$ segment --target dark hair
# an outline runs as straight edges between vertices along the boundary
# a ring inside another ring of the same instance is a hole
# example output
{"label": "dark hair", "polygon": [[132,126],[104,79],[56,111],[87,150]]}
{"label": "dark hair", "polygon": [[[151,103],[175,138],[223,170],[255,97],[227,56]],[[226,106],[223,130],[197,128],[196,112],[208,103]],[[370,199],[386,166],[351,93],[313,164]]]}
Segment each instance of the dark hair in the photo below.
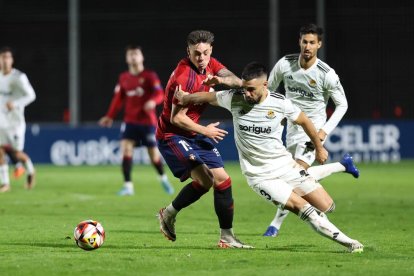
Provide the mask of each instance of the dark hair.
{"label": "dark hair", "polygon": [[138,49],[142,51],[142,47],[140,45],[136,44],[128,44],[125,48],[125,52],[126,52],[130,50],[134,50]]}
{"label": "dark hair", "polygon": [[300,37],[301,37],[306,34],[315,34],[318,36],[318,40],[321,41],[322,41],[323,29],[317,26],[316,24],[311,23],[306,25],[305,25],[300,28],[300,33],[299,31]]}
{"label": "dark hair", "polygon": [[195,45],[199,43],[207,43],[211,45],[213,44],[214,40],[214,35],[212,32],[204,30],[197,30],[190,32],[188,36],[187,37],[187,45]]}
{"label": "dark hair", "polygon": [[2,54],[8,52],[10,52],[13,56],[14,54],[14,52],[11,47],[7,46],[3,46],[5,47],[1,47],[0,50],[0,54]]}
{"label": "dark hair", "polygon": [[256,62],[252,62],[248,64],[247,64],[244,68],[241,76],[243,80],[247,81],[260,77],[264,76],[267,77],[267,73],[268,73],[266,68],[263,64]]}

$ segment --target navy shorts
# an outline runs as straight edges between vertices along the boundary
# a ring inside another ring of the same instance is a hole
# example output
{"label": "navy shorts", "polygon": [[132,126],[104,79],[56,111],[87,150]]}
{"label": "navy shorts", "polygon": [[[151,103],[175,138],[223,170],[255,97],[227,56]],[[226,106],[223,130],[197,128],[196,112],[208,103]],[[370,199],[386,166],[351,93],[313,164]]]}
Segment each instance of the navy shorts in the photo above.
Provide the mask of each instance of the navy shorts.
{"label": "navy shorts", "polygon": [[121,139],[127,139],[135,141],[135,146],[137,147],[142,146],[151,147],[155,147],[156,145],[155,132],[155,126],[145,125],[134,124],[128,123],[123,123],[121,126]]}
{"label": "navy shorts", "polygon": [[189,178],[191,170],[201,164],[206,164],[208,168],[220,168],[224,167],[223,161],[219,152],[213,143],[212,140],[202,135],[198,135],[193,138],[189,138],[177,135],[164,140],[158,140],[158,146],[159,150],[175,177],[179,178],[182,182]]}

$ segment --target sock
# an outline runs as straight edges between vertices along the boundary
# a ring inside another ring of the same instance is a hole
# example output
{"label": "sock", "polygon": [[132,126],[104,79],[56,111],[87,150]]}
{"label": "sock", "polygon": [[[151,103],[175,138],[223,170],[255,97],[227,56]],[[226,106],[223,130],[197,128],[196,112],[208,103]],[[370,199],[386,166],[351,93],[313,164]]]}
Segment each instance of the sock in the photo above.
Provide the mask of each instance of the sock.
{"label": "sock", "polygon": [[3,164],[5,165],[0,165],[0,185],[10,185],[9,172],[8,173],[9,168],[7,164]]}
{"label": "sock", "polygon": [[214,187],[214,205],[216,214],[219,220],[219,224],[221,229],[231,229],[233,220],[234,212],[234,201],[232,197],[231,179],[230,177],[221,183],[216,187]]}
{"label": "sock", "polygon": [[171,203],[171,204],[168,205],[165,209],[168,214],[174,216],[176,216],[178,212]]}
{"label": "sock", "polygon": [[33,175],[35,172],[35,170],[32,162],[30,158],[28,158],[24,164],[25,167],[28,175]]}
{"label": "sock", "polygon": [[130,182],[131,180],[132,162],[132,157],[124,156],[122,162],[122,171],[124,178],[124,182]]}
{"label": "sock", "polygon": [[162,181],[168,181],[168,178],[166,174],[165,173],[159,176],[161,182]]}
{"label": "sock", "polygon": [[234,238],[234,236],[233,229],[231,228],[229,229],[220,229],[220,236],[223,240],[224,237],[224,239],[228,238],[232,237],[230,238]]}
{"label": "sock", "polygon": [[132,182],[130,181],[128,181],[124,183],[124,187],[129,190],[132,191],[134,190],[134,187]]}
{"label": "sock", "polygon": [[340,231],[335,225],[330,222],[326,216],[321,216],[317,214],[314,207],[309,204],[305,204],[299,212],[298,216],[303,220],[307,222],[316,232],[323,236],[331,239],[340,244],[346,246],[355,241],[350,238]]}
{"label": "sock", "polygon": [[270,225],[276,227],[279,231],[280,229],[282,224],[285,219],[289,213],[289,211],[285,209],[286,210],[282,210],[280,207],[279,209],[278,207],[277,212],[274,218],[270,224]]}
{"label": "sock", "polygon": [[162,160],[158,160],[158,162],[154,162],[152,163],[159,175],[163,175],[164,174],[164,170],[163,165],[161,161]]}
{"label": "sock", "polygon": [[192,181],[192,182],[183,187],[175,199],[173,200],[172,205],[177,211],[178,212],[182,209],[190,205],[195,202],[203,195],[209,191],[207,190],[198,183],[194,181]]}
{"label": "sock", "polygon": [[323,165],[313,166],[308,168],[307,171],[311,176],[317,180],[323,179],[324,178],[332,174],[333,173],[339,172],[343,172],[345,171],[345,167],[341,164],[338,162],[334,162],[336,163],[332,163]]}

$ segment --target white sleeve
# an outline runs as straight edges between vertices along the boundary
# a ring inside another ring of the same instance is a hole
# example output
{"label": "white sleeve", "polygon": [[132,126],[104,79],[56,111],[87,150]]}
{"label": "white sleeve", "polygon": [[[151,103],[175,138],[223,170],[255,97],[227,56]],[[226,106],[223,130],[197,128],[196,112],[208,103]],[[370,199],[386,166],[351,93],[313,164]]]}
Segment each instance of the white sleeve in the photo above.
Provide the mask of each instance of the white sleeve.
{"label": "white sleeve", "polygon": [[295,105],[291,102],[291,100],[285,98],[284,101],[284,118],[285,116],[288,120],[292,122],[296,121],[299,116],[301,112],[300,108]]}
{"label": "white sleeve", "polygon": [[22,92],[21,97],[20,97],[13,101],[13,104],[17,106],[26,106],[35,100],[36,97],[35,92],[28,79],[26,75],[27,74],[22,73],[16,80],[16,87]]}
{"label": "white sleeve", "polygon": [[268,89],[271,91],[276,91],[276,90],[283,79],[282,64],[283,58],[276,63],[276,64],[272,70],[269,75],[268,82]]}
{"label": "white sleeve", "polygon": [[230,111],[231,111],[231,105],[232,99],[234,92],[233,90],[222,90],[224,91],[220,91],[216,92],[216,97],[218,105]]}
{"label": "white sleeve", "polygon": [[348,108],[348,105],[344,90],[340,82],[338,75],[334,71],[326,76],[325,87],[326,91],[327,89],[328,94],[333,101],[335,105],[335,110],[332,114],[328,121],[326,122],[322,128],[325,133],[328,134],[332,132],[332,131],[338,124],[345,114]]}

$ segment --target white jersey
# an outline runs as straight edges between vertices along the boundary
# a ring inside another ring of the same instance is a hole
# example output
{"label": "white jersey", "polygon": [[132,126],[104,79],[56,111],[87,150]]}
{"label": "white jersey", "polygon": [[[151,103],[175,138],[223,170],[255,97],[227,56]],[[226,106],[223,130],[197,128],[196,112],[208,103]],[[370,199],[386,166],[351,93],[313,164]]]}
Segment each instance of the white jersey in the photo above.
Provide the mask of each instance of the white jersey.
{"label": "white jersey", "polygon": [[[22,72],[16,69],[12,69],[12,70],[9,74],[5,75],[0,71],[0,128],[7,129],[11,128],[15,128],[25,124],[24,112],[25,106],[26,106],[35,100],[35,94],[34,90],[29,81],[26,75]],[[13,103],[14,108],[10,111],[6,108],[6,103],[10,101]]]}
{"label": "white jersey", "polygon": [[[278,61],[270,73],[268,81],[268,86],[271,91],[275,91],[282,80],[284,84],[286,92],[286,97],[292,101],[296,105],[312,120],[317,130],[322,129],[328,134],[335,128],[346,112],[348,106],[346,97],[338,76],[332,68],[319,59],[309,68],[305,70],[300,66],[299,59],[299,54],[292,54],[284,57]],[[334,112],[327,122],[326,108],[329,98],[332,99],[336,107]],[[298,131],[304,133],[302,128],[295,127],[291,124],[288,124],[288,136],[291,131]]]}
{"label": "white jersey", "polygon": [[216,96],[218,104],[231,112],[233,118],[235,142],[238,150],[241,167],[243,174],[248,177],[263,176],[272,173],[272,175],[283,175],[290,169],[285,165],[292,161],[292,155],[286,150],[281,139],[281,121],[284,117],[292,121],[296,120],[301,112],[299,108],[292,104],[292,102],[279,93],[269,91],[265,100],[259,104],[249,104],[245,100],[241,90],[227,90],[217,92]]}

